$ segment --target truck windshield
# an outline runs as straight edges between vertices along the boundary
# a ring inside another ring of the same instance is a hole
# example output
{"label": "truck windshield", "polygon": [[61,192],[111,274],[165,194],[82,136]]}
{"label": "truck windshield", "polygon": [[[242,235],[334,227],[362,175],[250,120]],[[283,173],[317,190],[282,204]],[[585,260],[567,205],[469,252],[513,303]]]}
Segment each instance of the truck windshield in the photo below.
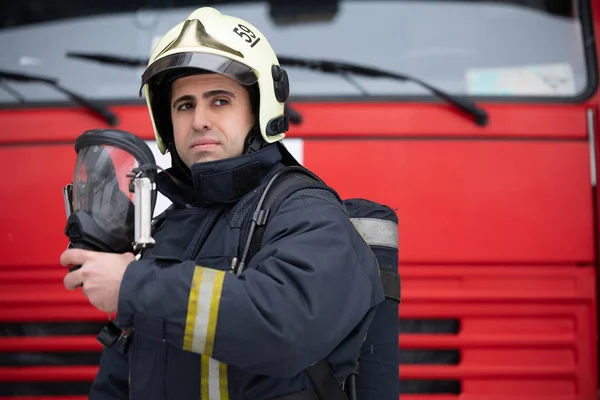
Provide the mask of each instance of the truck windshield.
{"label": "truck windshield", "polygon": [[[323,0],[318,8],[309,13],[300,1],[195,1],[171,0],[94,2],[87,0],[55,2],[25,1],[4,3],[0,7],[0,46],[3,50],[0,70],[57,78],[64,87],[74,90],[90,99],[114,102],[143,102],[138,96],[142,67],[124,68],[65,57],[68,52],[106,53],[147,59],[153,45],[169,28],[186,18],[193,9],[204,4],[216,7],[222,12],[249,20],[263,32],[278,54],[306,58],[324,58],[372,66],[413,76],[451,94],[481,98],[536,100],[540,99],[560,101],[588,96],[595,88],[596,72],[593,62],[592,44],[589,0],[577,0],[415,1]],[[416,84],[365,77],[354,77],[355,84],[340,76],[292,67],[288,69],[292,85],[292,98],[365,98],[365,93],[373,99],[387,98],[431,97],[431,93]],[[43,84],[27,82],[0,82],[0,108],[18,104],[19,96],[29,103],[46,104],[67,101],[65,95]]]}

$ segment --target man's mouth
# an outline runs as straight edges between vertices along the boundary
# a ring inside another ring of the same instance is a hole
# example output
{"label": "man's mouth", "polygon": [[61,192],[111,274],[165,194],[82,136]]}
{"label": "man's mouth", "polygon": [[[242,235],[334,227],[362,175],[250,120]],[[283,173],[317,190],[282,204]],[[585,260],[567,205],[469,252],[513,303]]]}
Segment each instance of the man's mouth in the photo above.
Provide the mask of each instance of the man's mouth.
{"label": "man's mouth", "polygon": [[193,142],[191,146],[192,149],[209,149],[215,147],[220,143],[216,141],[211,139],[201,139]]}

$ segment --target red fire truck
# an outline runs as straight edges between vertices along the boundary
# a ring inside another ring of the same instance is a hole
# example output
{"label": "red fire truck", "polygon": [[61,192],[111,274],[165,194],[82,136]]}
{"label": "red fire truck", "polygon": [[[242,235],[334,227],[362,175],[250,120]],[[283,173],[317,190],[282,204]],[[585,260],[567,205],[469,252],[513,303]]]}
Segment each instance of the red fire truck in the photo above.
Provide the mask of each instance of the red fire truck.
{"label": "red fire truck", "polygon": [[[598,41],[594,32],[600,32],[600,2],[588,0],[322,1],[309,7],[297,1],[206,1],[223,12],[252,21],[272,42],[291,78],[290,114],[294,120],[285,143],[304,164],[319,174],[344,197],[368,198],[391,206],[398,212],[402,301],[399,308],[400,344],[399,376],[402,400],[590,400],[598,398],[598,327],[597,323],[599,223],[597,187],[599,145]],[[25,0],[0,5],[0,260],[0,399],[83,400],[97,371],[101,347],[94,337],[108,317],[91,306],[80,292],[66,292],[58,256],[67,247],[62,187],[73,178],[75,138],[88,129],[113,127],[135,133],[153,145],[153,136],[145,102],[138,95],[142,63],[158,37],[204,2],[178,1],[78,1],[44,2]],[[159,164],[168,165],[168,158],[158,156]]]}

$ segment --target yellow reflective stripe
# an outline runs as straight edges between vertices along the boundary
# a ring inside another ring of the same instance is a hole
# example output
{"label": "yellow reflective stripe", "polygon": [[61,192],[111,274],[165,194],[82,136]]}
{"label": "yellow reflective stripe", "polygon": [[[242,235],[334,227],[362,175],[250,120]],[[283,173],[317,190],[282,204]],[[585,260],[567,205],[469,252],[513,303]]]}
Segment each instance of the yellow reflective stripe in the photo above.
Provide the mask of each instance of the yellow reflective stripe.
{"label": "yellow reflective stripe", "polygon": [[201,399],[204,400],[210,400],[209,393],[209,357],[205,356],[202,356],[201,359]]}
{"label": "yellow reflective stripe", "polygon": [[229,400],[228,376],[228,369],[227,364],[220,363],[219,368],[220,391],[221,396],[221,400]]}
{"label": "yellow reflective stripe", "polygon": [[219,309],[225,276],[226,272],[197,266],[194,271],[188,304],[184,337],[184,349],[201,354],[201,383],[200,394],[202,400],[229,400],[228,377],[228,366],[211,358],[213,353]]}
{"label": "yellow reflective stripe", "polygon": [[204,268],[202,279],[200,283],[198,304],[194,332],[194,339],[192,349],[195,353],[205,354],[206,339],[209,328],[210,300],[212,295],[216,271],[211,269]]}
{"label": "yellow reflective stripe", "polygon": [[229,400],[227,365],[219,362],[203,354],[201,364],[201,400]]}
{"label": "yellow reflective stripe", "polygon": [[191,351],[211,357],[213,354],[217,322],[219,309],[225,276],[225,271],[210,269],[198,266],[195,269],[188,301],[188,306],[186,318],[186,323],[184,335],[184,350]]}
{"label": "yellow reflective stripe", "polygon": [[188,302],[188,304],[186,320],[184,336],[184,342],[183,346],[184,350],[191,351],[193,347],[195,326],[196,324],[196,318],[198,307],[198,303],[200,284],[202,280],[203,268],[197,266],[194,271]]}
{"label": "yellow reflective stripe", "polygon": [[216,327],[219,308],[223,284],[225,276],[225,271],[215,271],[214,284],[211,297],[209,315],[207,327],[204,354],[212,358],[213,353],[214,343],[216,331]]}

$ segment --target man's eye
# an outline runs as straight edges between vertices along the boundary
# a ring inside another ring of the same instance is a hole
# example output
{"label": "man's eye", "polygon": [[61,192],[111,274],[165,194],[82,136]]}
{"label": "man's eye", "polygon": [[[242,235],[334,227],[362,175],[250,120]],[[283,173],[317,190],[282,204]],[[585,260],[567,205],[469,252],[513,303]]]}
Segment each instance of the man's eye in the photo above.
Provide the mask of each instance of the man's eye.
{"label": "man's eye", "polygon": [[221,106],[229,104],[229,101],[225,99],[218,99],[214,101],[214,105]]}
{"label": "man's eye", "polygon": [[183,110],[187,110],[193,108],[193,104],[189,103],[183,103],[177,107],[177,110],[181,111]]}

